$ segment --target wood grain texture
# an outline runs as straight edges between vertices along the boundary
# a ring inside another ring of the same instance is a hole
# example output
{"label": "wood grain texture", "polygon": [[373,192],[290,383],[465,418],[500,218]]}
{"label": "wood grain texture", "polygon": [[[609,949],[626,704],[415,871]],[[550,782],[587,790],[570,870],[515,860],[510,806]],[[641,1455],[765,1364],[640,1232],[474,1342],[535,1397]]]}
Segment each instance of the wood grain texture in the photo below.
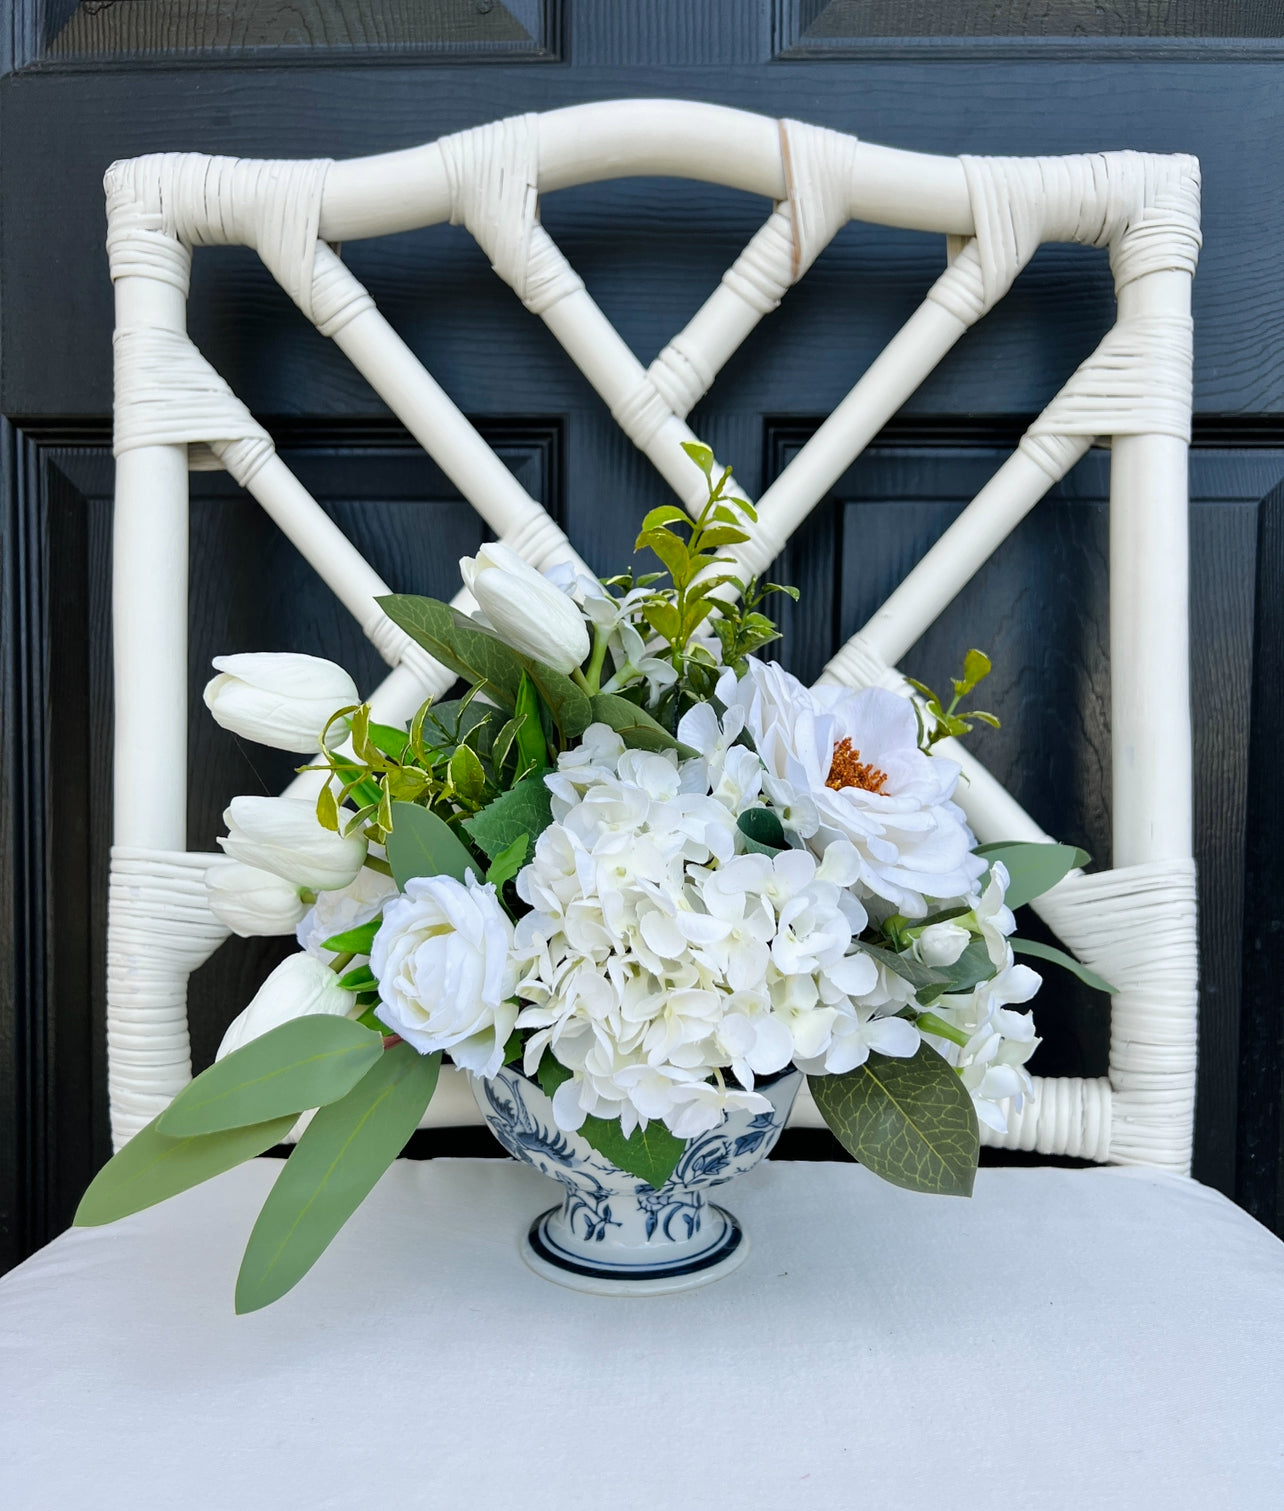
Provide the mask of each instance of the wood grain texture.
{"label": "wood grain texture", "polygon": [[293,53],[312,63],[329,54],[464,54],[471,59],[550,61],[558,56],[558,6],[555,0],[321,0],[146,0],[83,0],[66,17],[54,12],[48,21],[46,58],[54,63],[78,60],[198,59],[206,66],[239,62],[261,54]]}
{"label": "wood grain texture", "polygon": [[967,38],[1000,37],[1052,38],[1127,37],[1197,38],[1214,37],[1266,38],[1284,36],[1284,16],[1273,0],[792,0],[783,0],[799,46],[822,41],[886,37],[909,38],[938,37]]}

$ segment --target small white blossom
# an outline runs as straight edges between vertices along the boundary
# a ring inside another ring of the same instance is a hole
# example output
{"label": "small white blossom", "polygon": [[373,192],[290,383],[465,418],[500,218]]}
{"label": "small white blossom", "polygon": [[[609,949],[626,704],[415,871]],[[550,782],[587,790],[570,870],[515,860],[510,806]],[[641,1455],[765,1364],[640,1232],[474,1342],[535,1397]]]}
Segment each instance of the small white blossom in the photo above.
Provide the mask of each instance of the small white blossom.
{"label": "small white blossom", "polygon": [[[384,906],[399,894],[394,879],[364,865],[348,887],[319,893],[315,903],[297,925],[296,937],[301,949],[328,964],[332,953],[321,948],[327,939],[355,928],[379,916]],[[372,847],[381,857],[382,850]]]}

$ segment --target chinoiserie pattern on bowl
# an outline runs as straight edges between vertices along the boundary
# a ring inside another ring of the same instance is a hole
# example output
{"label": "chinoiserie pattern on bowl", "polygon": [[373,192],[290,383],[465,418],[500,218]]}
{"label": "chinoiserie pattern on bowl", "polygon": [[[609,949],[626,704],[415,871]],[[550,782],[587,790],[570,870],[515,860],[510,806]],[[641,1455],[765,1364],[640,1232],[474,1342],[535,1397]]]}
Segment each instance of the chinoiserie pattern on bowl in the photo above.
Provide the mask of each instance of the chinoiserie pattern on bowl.
{"label": "chinoiserie pattern on bowl", "polygon": [[689,1140],[670,1179],[659,1189],[615,1166],[578,1135],[558,1129],[549,1097],[517,1068],[505,1066],[491,1079],[471,1077],[475,1099],[488,1126],[509,1153],[565,1186],[564,1202],[536,1219],[525,1238],[522,1255],[535,1271],[572,1288],[610,1294],[643,1294],[687,1289],[726,1275],[747,1257],[747,1239],[732,1214],[706,1200],[706,1192],[757,1165],[773,1148],[787,1120],[803,1078],[794,1068],[755,1086],[771,1104],[769,1112],[730,1112],[716,1128]]}

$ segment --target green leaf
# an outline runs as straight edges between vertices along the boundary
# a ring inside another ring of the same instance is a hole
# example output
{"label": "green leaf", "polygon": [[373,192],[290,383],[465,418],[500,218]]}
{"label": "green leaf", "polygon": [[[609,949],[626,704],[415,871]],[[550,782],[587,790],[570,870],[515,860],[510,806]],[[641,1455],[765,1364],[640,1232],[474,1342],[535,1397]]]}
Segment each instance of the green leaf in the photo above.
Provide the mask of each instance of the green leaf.
{"label": "green leaf", "polygon": [[403,758],[408,741],[407,731],[370,721],[367,730],[367,738],[378,750],[398,760]]}
{"label": "green leaf", "polygon": [[236,1283],[236,1311],[240,1315],[263,1307],[286,1293],[305,1275],[403,1148],[418,1125],[436,1087],[441,1055],[422,1056],[403,1042],[384,1052],[376,1064],[343,1099],[320,1109],[306,1129],[271,1190],[251,1234]]}
{"label": "green leaf", "polygon": [[1086,866],[1091,858],[1085,851],[1072,846],[1054,843],[996,842],[977,846],[975,852],[992,863],[1001,862],[1008,871],[1010,881],[1005,897],[1006,906],[1013,909],[1023,905],[1052,888],[1072,870]]}
{"label": "green leaf", "polygon": [[681,523],[690,525],[691,521],[685,511],[674,505],[661,505],[649,511],[644,518],[641,528],[643,533],[673,523]]}
{"label": "green leaf", "polygon": [[411,595],[387,595],[376,600],[391,619],[435,658],[470,682],[479,685],[491,700],[510,710],[514,705],[522,669],[517,653],[439,600]]}
{"label": "green leaf", "polygon": [[668,530],[658,529],[641,532],[635,542],[635,552],[647,548],[653,552],[668,571],[676,588],[684,586],[689,579],[693,570],[690,550],[685,542]]}
{"label": "green leaf", "polygon": [[345,1095],[383,1052],[380,1038],[347,1018],[322,1014],[299,1017],[268,1031],[215,1063],[185,1087],[158,1119],[157,1130],[168,1138],[185,1138],[258,1124],[329,1103]]}
{"label": "green leaf", "polygon": [[595,720],[606,724],[620,735],[627,746],[653,751],[676,750],[683,759],[695,757],[699,753],[679,742],[649,714],[632,702],[616,694],[602,693],[592,697],[592,707]]}
{"label": "green leaf", "polygon": [[1012,936],[1009,941],[1014,952],[1038,958],[1061,966],[1074,974],[1087,985],[1106,994],[1115,994],[1118,990],[1074,957],[1053,946]]}
{"label": "green leaf", "polygon": [[382,923],[381,917],[376,917],[368,922],[330,937],[320,945],[322,949],[338,954],[369,955],[373,944],[374,937]]}
{"label": "green leaf", "polygon": [[514,1029],[505,1044],[503,1064],[507,1065],[520,1061],[523,1055],[524,1045],[522,1033],[518,1030]]}
{"label": "green leaf", "polygon": [[619,1168],[647,1182],[658,1191],[672,1174],[686,1146],[686,1141],[679,1139],[658,1121],[650,1121],[644,1131],[638,1126],[626,1140],[618,1119],[607,1120],[587,1116],[578,1133],[589,1145]]}
{"label": "green leaf", "polygon": [[144,1127],[99,1171],[79,1204],[73,1222],[78,1226],[98,1226],[150,1207],[261,1154],[281,1142],[296,1120],[294,1113],[264,1123],[190,1138],[170,1138],[158,1132],[159,1117]]}
{"label": "green leaf", "polygon": [[517,875],[524,863],[526,855],[531,846],[531,839],[529,833],[523,832],[495,856],[487,871],[485,880],[498,888]]}
{"label": "green leaf", "polygon": [[944,989],[942,976],[935,970],[925,965],[907,953],[900,953],[871,944],[859,939],[853,939],[853,948],[871,957],[874,961],[906,980],[919,991],[936,987]]}
{"label": "green leaf", "polygon": [[349,971],[340,978],[339,984],[346,990],[356,993],[369,990],[378,986],[378,982],[368,964],[363,964]]}
{"label": "green leaf", "polygon": [[938,981],[918,991],[918,1000],[925,1007],[947,993],[968,993],[980,982],[990,979],[995,973],[995,967],[990,958],[986,942],[981,937],[974,937],[952,965],[931,968]]}
{"label": "green leaf", "polygon": [[536,1078],[541,1089],[550,1100],[559,1086],[572,1077],[573,1072],[558,1061],[550,1049],[546,1047],[536,1071]]}
{"label": "green leaf", "polygon": [[781,822],[774,810],[764,807],[754,807],[744,811],[737,817],[737,826],[741,835],[743,848],[748,852],[774,855],[788,846]]}
{"label": "green leaf", "polygon": [[676,640],[680,632],[680,615],[675,605],[668,602],[656,602],[643,605],[643,616],[650,627],[662,638],[671,644]]}
{"label": "green leaf", "polygon": [[971,1098],[954,1069],[936,1051],[923,1043],[913,1058],[892,1058],[871,1051],[867,1063],[845,1074],[809,1078],[810,1090],[828,1126],[852,1156],[889,1183],[911,1190],[962,1196],[971,1195],[979,1154],[979,1130]]}
{"label": "green leaf", "polygon": [[970,649],[965,656],[962,680],[952,679],[955,693],[961,697],[972,691],[977,684],[990,674],[992,667],[990,659],[985,653],[977,649]]}
{"label": "green leaf", "polygon": [[682,449],[707,477],[710,477],[715,462],[714,455],[710,448],[698,442],[682,442]]}
{"label": "green leaf", "polygon": [[[569,677],[543,664],[528,658],[522,658],[527,673],[553,717],[554,722],[567,741],[577,739],[593,720],[589,696]],[[542,739],[538,707],[534,707],[532,725],[534,737]],[[541,749],[539,765],[547,765],[547,754]],[[520,697],[516,711],[522,712]]]}
{"label": "green leaf", "polygon": [[440,817],[416,805],[398,802],[392,804],[393,828],[386,840],[387,858],[398,886],[404,891],[407,881],[417,877],[448,875],[462,882],[469,870],[480,876],[482,867],[458,837]]}
{"label": "green leaf", "polygon": [[521,837],[525,837],[532,848],[539,835],[552,822],[551,799],[542,777],[537,775],[527,778],[499,796],[474,816],[464,821],[464,829],[490,859],[496,860]]}
{"label": "green leaf", "polygon": [[467,744],[459,744],[450,758],[447,769],[450,781],[456,792],[465,799],[474,802],[482,796],[486,787],[486,776],[479,757]]}
{"label": "green leaf", "polygon": [[706,529],[700,536],[700,550],[711,549],[715,550],[721,546],[743,543],[751,538],[748,532],[738,526],[726,525],[718,525]]}

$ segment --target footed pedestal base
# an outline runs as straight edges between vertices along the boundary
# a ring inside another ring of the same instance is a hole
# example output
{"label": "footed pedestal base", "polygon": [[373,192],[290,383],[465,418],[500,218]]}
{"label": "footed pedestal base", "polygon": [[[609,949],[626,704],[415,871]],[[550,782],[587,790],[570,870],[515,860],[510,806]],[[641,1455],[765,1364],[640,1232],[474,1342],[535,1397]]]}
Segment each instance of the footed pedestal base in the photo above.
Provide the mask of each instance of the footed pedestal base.
{"label": "footed pedestal base", "polygon": [[617,1295],[654,1295],[689,1290],[724,1277],[742,1265],[748,1253],[748,1241],[735,1217],[720,1207],[707,1204],[703,1209],[705,1243],[692,1253],[659,1255],[654,1248],[633,1250],[613,1245],[601,1246],[595,1254],[591,1246],[576,1238],[568,1239],[564,1207],[552,1208],[533,1222],[522,1244],[523,1259],[535,1273],[564,1286],[589,1293]]}

